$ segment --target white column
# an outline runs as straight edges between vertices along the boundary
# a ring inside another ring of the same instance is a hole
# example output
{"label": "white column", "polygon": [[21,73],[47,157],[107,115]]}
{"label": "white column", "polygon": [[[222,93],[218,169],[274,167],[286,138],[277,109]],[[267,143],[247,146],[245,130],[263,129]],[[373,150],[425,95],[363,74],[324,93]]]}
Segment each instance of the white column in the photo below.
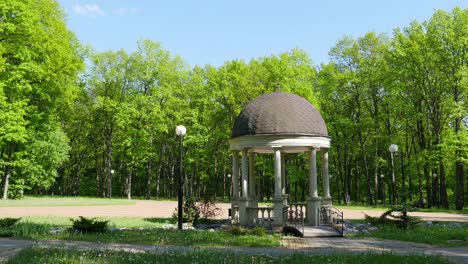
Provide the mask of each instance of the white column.
{"label": "white column", "polygon": [[247,199],[248,197],[248,156],[248,149],[243,149],[242,152],[242,177],[241,181],[242,191],[242,198],[243,198]]}
{"label": "white column", "polygon": [[313,147],[309,149],[309,197],[307,201],[306,218],[308,224],[314,226],[319,226],[319,210],[322,205],[322,199],[318,196],[317,185],[317,149]]}
{"label": "white column", "polygon": [[323,188],[324,188],[323,193],[324,191],[323,197],[326,198],[330,198],[329,179],[328,159],[328,149],[325,149],[323,152],[322,159],[323,179],[324,177]]}
{"label": "white column", "polygon": [[282,192],[281,171],[281,152],[279,148],[275,148],[277,149],[274,149],[274,169],[275,189],[274,198],[278,198],[282,199]]}
{"label": "white column", "polygon": [[233,150],[232,153],[233,157],[232,172],[232,186],[233,191],[232,198],[237,201],[239,198],[239,157],[238,155],[239,151],[235,150]]}
{"label": "white column", "polygon": [[316,154],[316,149],[314,148],[310,148],[309,155],[310,153],[309,162],[309,169],[310,167],[309,174],[309,196],[315,198],[319,197],[318,196],[317,185],[317,173]]}
{"label": "white column", "polygon": [[282,195],[285,195],[286,193],[286,174],[285,157],[285,153],[281,153],[281,177],[282,191]]}
{"label": "white column", "polygon": [[248,200],[248,173],[249,175],[248,166],[248,149],[243,149],[242,152],[242,170],[241,189],[241,193],[242,195],[239,202],[239,221],[240,225],[248,225],[250,224],[249,220],[250,218],[248,207],[249,207]]}
{"label": "white column", "polygon": [[255,157],[256,153],[252,152],[250,152],[249,155],[249,183],[248,181],[249,187],[249,195],[248,195],[250,200],[256,198],[255,183]]}
{"label": "white column", "polygon": [[282,226],[284,219],[283,211],[284,207],[284,199],[282,194],[281,167],[281,153],[280,148],[274,148],[274,176],[275,180],[274,189],[273,210],[274,219],[273,224],[276,226]]}

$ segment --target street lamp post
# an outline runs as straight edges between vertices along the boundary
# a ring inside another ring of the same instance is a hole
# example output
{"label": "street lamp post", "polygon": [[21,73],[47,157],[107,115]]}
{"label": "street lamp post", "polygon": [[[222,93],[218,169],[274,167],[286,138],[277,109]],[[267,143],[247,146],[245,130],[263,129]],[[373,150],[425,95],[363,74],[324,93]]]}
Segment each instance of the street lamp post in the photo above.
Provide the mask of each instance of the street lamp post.
{"label": "street lamp post", "polygon": [[382,184],[382,202],[385,207],[386,205],[385,189],[385,182],[384,175],[383,172],[380,176]]}
{"label": "street lamp post", "polygon": [[[232,186],[229,190],[229,197],[233,197],[231,196],[232,194]],[[231,174],[227,174],[228,179],[230,182],[231,178]],[[225,189],[223,192],[223,200],[225,196]],[[224,190],[225,188],[227,186],[224,186]]]}
{"label": "street lamp post", "polygon": [[392,204],[395,205],[396,203],[396,199],[395,184],[395,180],[394,161],[394,155],[398,150],[398,146],[394,144],[391,144],[389,147],[389,151],[391,155],[391,163],[392,181],[392,187],[391,185],[392,191]]}
{"label": "street lamp post", "polygon": [[434,172],[433,175],[433,191],[432,195],[433,205],[434,206],[437,204],[438,209],[440,205],[439,201],[440,197],[438,194],[438,190],[439,188],[438,186],[438,182],[437,173]]}
{"label": "street lamp post", "polygon": [[[402,181],[403,187],[402,185],[403,198],[403,202],[406,206],[406,194],[407,196],[406,189],[405,179],[404,168],[404,164],[403,149],[400,154],[399,153],[401,160],[401,165]],[[411,202],[411,198],[410,196],[410,200]]]}
{"label": "street lamp post", "polygon": [[112,179],[115,171],[112,168],[110,171],[110,177],[108,183],[108,198],[111,199],[112,197]]}
{"label": "street lamp post", "polygon": [[183,168],[182,164],[183,156],[182,158],[183,152],[183,138],[186,133],[186,129],[184,126],[180,125],[176,127],[176,133],[179,138],[180,151],[179,155],[180,159],[179,161],[180,169],[179,167],[178,188],[178,229],[182,231],[182,211],[183,201],[182,184],[182,180]]}

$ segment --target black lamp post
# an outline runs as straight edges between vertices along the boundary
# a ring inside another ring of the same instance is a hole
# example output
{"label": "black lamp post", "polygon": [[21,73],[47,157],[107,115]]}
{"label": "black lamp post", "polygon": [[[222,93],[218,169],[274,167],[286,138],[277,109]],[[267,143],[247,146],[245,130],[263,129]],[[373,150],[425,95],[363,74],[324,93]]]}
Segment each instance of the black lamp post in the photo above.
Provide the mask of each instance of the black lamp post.
{"label": "black lamp post", "polygon": [[176,127],[176,133],[179,138],[180,149],[180,153],[179,157],[180,157],[179,163],[180,167],[178,181],[178,229],[182,231],[182,212],[183,200],[182,183],[183,165],[182,167],[183,153],[183,138],[186,133],[186,129],[184,126],[180,125]]}
{"label": "black lamp post", "polygon": [[380,176],[382,185],[382,200],[383,206],[386,206],[385,188],[385,182],[384,175],[383,172]]}

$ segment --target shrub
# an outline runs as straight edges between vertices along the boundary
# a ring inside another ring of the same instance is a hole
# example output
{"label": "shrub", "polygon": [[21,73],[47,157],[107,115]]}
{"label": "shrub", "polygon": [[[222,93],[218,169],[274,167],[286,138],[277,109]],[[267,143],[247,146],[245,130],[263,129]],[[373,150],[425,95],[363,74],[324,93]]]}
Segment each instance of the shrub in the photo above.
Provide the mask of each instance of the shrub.
{"label": "shrub", "polygon": [[[194,225],[197,223],[200,217],[200,211],[195,202],[193,198],[187,198],[189,199],[185,199],[182,208],[182,222],[185,223],[190,223]],[[178,208],[175,208],[175,212],[173,213],[172,217],[175,222],[177,222],[178,218]]]}
{"label": "shrub", "polygon": [[199,211],[202,218],[206,220],[206,219],[210,219],[215,218],[221,215],[222,215],[222,209],[216,206],[215,202],[210,200],[206,200],[203,202],[198,204],[197,206]]}
{"label": "shrub", "polygon": [[261,237],[266,235],[266,231],[265,228],[261,227],[256,227],[249,229],[250,228],[245,228],[241,226],[237,225],[233,225],[229,231],[232,235],[240,236],[245,235],[250,235],[259,236]]}
{"label": "shrub", "polygon": [[405,206],[401,206],[399,207],[395,207],[385,212],[379,217],[372,217],[368,215],[365,215],[365,220],[369,222],[374,225],[390,225],[405,229],[416,224],[420,223],[420,218],[416,217],[410,217],[407,212],[415,210],[413,208],[409,208]]}
{"label": "shrub", "polygon": [[246,229],[244,227],[237,225],[233,225],[229,231],[232,235],[240,236],[241,235],[246,235],[247,233]]}
{"label": "shrub", "polygon": [[72,229],[83,233],[94,233],[105,232],[107,228],[109,221],[99,221],[95,219],[97,218],[86,218],[82,216],[79,216],[79,219],[75,220],[73,219],[69,219],[73,222]]}
{"label": "shrub", "polygon": [[4,218],[0,219],[0,228],[8,228],[16,224],[21,218]]}
{"label": "shrub", "polygon": [[262,237],[266,235],[266,231],[265,228],[261,227],[255,227],[251,229],[251,234],[253,235]]}

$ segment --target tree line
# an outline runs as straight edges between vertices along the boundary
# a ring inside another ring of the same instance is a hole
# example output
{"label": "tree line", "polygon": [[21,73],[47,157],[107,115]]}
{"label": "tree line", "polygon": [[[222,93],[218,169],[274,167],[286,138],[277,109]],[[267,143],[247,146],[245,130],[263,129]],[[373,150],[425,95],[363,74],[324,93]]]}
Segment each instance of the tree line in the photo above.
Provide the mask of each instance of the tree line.
{"label": "tree line", "polygon": [[[7,1],[0,3],[0,175],[4,199],[16,197],[22,193],[39,194],[160,198],[176,197],[179,150],[174,128],[181,123],[188,128],[184,142],[184,194],[195,197],[229,198],[231,188],[232,158],[227,141],[235,119],[246,104],[258,96],[275,91],[279,81],[283,91],[303,96],[319,109],[327,124],[332,143],[329,155],[332,193],[338,203],[343,203],[348,193],[352,201],[372,205],[409,202],[423,198],[432,206],[463,208],[467,198],[466,168],[468,144],[468,9],[455,8],[450,12],[438,10],[425,22],[412,21],[407,27],[395,29],[392,36],[371,32],[357,38],[345,36],[329,50],[330,62],[316,66],[307,53],[299,49],[250,60],[231,60],[216,68],[210,65],[189,67],[182,58],[173,55],[157,42],[150,40],[139,40],[137,51],[129,52],[123,50],[98,52],[82,45],[64,23],[65,17],[57,2],[48,0]],[[307,195],[308,167],[306,154],[286,156],[288,190],[292,200],[304,200]],[[264,199],[271,198],[273,181],[272,156],[259,155],[256,164],[258,194]],[[392,161],[388,146],[395,143],[399,148]]]}

